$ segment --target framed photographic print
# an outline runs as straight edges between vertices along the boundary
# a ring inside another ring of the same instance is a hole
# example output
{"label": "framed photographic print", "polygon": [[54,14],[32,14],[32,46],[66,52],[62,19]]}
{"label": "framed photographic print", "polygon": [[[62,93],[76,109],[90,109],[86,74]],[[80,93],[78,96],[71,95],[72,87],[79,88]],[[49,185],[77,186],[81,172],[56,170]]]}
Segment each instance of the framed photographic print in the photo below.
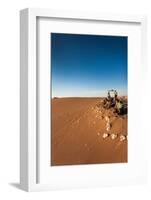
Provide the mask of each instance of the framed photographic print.
{"label": "framed photographic print", "polygon": [[41,9],[25,9],[20,12],[21,19],[20,27],[21,33],[20,42],[21,46],[20,61],[20,129],[20,181],[22,189],[29,191],[47,190],[69,188],[105,186],[114,185],[124,185],[142,183],[146,182],[146,155],[145,134],[143,130],[145,124],[141,116],[142,93],[144,90],[144,82],[146,74],[146,16],[103,15],[98,13],[79,13]]}

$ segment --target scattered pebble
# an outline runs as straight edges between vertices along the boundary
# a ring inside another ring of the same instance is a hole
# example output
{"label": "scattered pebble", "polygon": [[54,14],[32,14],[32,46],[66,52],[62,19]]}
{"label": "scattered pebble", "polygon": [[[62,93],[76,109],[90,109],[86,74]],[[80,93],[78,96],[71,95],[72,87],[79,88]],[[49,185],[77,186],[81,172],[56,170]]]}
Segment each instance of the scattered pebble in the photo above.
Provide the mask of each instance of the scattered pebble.
{"label": "scattered pebble", "polygon": [[109,131],[111,128],[110,120],[108,116],[105,116],[106,124],[106,131]]}
{"label": "scattered pebble", "polygon": [[118,136],[118,135],[113,133],[112,135],[111,133],[111,139],[113,140],[117,138]]}
{"label": "scattered pebble", "polygon": [[106,129],[106,131],[110,131],[110,126],[107,126]]}
{"label": "scattered pebble", "polygon": [[104,140],[106,138],[110,135],[108,133],[104,133],[102,137],[103,137]]}
{"label": "scattered pebble", "polygon": [[120,141],[122,141],[126,140],[126,136],[124,135],[120,135]]}
{"label": "scattered pebble", "polygon": [[111,126],[109,122],[108,121],[106,125],[106,129],[108,132],[111,128]]}
{"label": "scattered pebble", "polygon": [[100,136],[100,133],[98,131],[97,135]]}
{"label": "scattered pebble", "polygon": [[105,116],[105,119],[108,123],[109,121],[109,117],[107,116]]}

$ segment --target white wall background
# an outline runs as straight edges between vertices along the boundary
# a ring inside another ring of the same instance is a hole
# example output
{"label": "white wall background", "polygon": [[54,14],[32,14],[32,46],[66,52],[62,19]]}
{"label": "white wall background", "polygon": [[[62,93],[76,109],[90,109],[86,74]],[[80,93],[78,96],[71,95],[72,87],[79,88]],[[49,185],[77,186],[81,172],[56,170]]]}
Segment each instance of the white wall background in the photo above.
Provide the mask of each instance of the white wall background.
{"label": "white wall background", "polygon": [[[151,199],[151,148],[149,147],[147,152],[149,161],[149,172],[148,185],[144,186],[114,187],[108,188],[88,189],[64,191],[39,192],[37,193],[27,193],[16,188],[14,184],[19,182],[19,10],[28,7],[37,7],[57,9],[86,10],[91,11],[97,11],[105,13],[143,14],[148,15],[148,67],[151,63],[150,60],[151,40],[149,36],[151,35],[151,0],[76,0],[5,0],[0,2],[0,199],[10,199],[23,200],[34,199],[38,200],[43,199],[77,199],[114,199],[119,200],[136,199],[140,200],[144,199],[146,200]],[[151,108],[146,106],[146,115],[144,116],[146,119],[146,129],[148,132],[148,138],[146,138],[149,144],[151,140],[150,119]],[[149,94],[145,96],[150,97],[151,92],[149,90]],[[147,74],[151,73],[150,68]],[[151,85],[149,80],[148,85]]]}

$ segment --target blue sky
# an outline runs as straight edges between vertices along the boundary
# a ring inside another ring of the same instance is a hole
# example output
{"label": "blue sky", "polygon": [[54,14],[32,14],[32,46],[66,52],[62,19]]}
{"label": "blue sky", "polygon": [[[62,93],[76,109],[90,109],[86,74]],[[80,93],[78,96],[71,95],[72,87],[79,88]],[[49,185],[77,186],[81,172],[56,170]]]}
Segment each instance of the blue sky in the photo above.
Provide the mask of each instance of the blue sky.
{"label": "blue sky", "polygon": [[127,95],[127,48],[128,38],[119,36],[105,36],[73,34],[51,33],[51,66],[52,88],[52,97],[93,97],[106,96],[108,89],[117,89],[120,95]]}

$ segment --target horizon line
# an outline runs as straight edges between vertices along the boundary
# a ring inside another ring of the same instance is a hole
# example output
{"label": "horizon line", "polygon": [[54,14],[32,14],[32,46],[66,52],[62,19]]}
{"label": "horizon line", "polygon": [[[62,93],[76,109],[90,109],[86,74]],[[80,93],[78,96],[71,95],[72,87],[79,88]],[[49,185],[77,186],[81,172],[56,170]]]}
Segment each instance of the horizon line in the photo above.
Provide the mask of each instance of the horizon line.
{"label": "horizon line", "polygon": [[[53,98],[51,99],[56,98],[104,98],[108,96],[55,96],[50,98]],[[118,97],[126,97],[129,95],[118,95]]]}

